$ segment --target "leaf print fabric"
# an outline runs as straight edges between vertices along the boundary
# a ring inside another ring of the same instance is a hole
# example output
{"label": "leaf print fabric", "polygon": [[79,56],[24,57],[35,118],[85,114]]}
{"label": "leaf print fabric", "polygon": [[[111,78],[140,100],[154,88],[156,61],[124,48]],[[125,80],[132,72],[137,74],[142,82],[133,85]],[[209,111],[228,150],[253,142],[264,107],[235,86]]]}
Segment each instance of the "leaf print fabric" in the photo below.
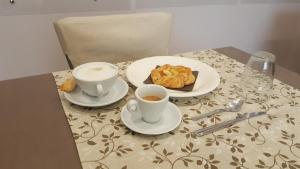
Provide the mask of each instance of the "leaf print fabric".
{"label": "leaf print fabric", "polygon": [[[245,101],[242,110],[236,113],[229,112],[216,115],[194,122],[191,117],[222,107],[231,100],[237,97],[237,88],[244,65],[224,55],[212,50],[206,50],[180,54],[180,56],[201,61],[215,68],[221,77],[220,85],[213,91],[203,96],[188,98],[172,98],[171,101],[177,105],[182,112],[183,118],[180,126],[175,130],[165,134],[156,136],[147,136],[133,132],[125,127],[120,119],[120,113],[127,100],[132,97],[135,88],[129,84],[130,88],[129,93],[121,101],[109,106],[98,108],[86,108],[71,104],[63,97],[63,93],[59,91],[60,98],[74,137],[83,168],[88,169],[176,169],[193,168],[216,169],[232,168],[236,169],[269,168],[287,168],[294,169],[300,167],[300,91],[275,79],[273,89],[267,100],[253,97]],[[237,113],[243,113],[251,111],[267,111],[267,115],[247,120],[227,128],[202,137],[195,136],[192,131],[222,122],[235,117]],[[60,85],[71,72],[67,71],[53,72],[57,85]],[[125,79],[125,71],[130,62],[118,63],[121,78]],[[201,78],[201,71],[198,76]]]}

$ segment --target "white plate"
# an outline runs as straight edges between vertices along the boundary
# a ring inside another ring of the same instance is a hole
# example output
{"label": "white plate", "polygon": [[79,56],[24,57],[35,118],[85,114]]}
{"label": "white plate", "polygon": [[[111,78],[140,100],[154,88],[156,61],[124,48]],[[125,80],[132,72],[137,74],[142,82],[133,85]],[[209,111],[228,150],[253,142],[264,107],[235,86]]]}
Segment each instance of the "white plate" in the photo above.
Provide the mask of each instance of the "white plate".
{"label": "white plate", "polygon": [[161,134],[166,133],[173,130],[180,124],[182,117],[180,110],[174,104],[169,102],[165,112],[164,111],[160,121],[156,123],[150,123],[144,122],[141,118],[141,113],[137,112],[138,113],[132,113],[128,111],[126,105],[123,108],[121,114],[121,119],[124,124],[130,129],[134,131],[142,134],[151,135],[157,135]]}
{"label": "white plate", "polygon": [[153,56],[155,57],[150,57],[139,60],[134,62],[128,67],[126,71],[126,75],[129,81],[130,82],[137,87],[145,84],[143,83],[150,74],[151,70],[155,68],[158,65],[168,64],[175,65],[183,65],[189,67],[194,71],[198,71],[198,76],[194,86],[193,91],[189,92],[179,91],[168,89],[170,97],[190,97],[202,95],[207,93],[213,90],[218,86],[220,81],[220,77],[216,70],[208,65],[197,60],[185,58],[177,56]]}
{"label": "white plate", "polygon": [[73,91],[69,93],[64,92],[64,97],[69,101],[74,104],[87,107],[99,107],[108,105],[118,101],[124,97],[127,93],[129,88],[128,89],[128,85],[124,80],[120,79],[117,79],[114,85],[110,90],[108,94],[101,98],[95,97],[90,96],[85,93],[78,87]]}

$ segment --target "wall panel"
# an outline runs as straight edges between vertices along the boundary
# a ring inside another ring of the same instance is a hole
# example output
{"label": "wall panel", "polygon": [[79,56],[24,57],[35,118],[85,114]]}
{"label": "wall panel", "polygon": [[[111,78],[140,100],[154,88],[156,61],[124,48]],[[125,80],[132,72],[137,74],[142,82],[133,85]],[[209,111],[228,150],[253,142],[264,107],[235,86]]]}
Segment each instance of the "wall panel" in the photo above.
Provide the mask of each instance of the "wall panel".
{"label": "wall panel", "polygon": [[[16,0],[15,7],[6,2],[10,0],[0,0],[0,80],[8,79],[32,75],[67,69],[67,64],[57,39],[53,26],[53,22],[64,17],[75,16],[82,16],[125,13],[157,11],[164,11],[172,13],[174,17],[172,31],[170,49],[171,54],[209,48],[214,48],[226,46],[234,46],[249,52],[254,52],[261,49],[270,51],[278,56],[278,60],[283,66],[295,65],[300,57],[299,45],[300,39],[300,3],[293,0],[271,0],[236,0],[135,0],[98,0],[98,2],[90,0]],[[300,71],[299,67],[293,71]]]}

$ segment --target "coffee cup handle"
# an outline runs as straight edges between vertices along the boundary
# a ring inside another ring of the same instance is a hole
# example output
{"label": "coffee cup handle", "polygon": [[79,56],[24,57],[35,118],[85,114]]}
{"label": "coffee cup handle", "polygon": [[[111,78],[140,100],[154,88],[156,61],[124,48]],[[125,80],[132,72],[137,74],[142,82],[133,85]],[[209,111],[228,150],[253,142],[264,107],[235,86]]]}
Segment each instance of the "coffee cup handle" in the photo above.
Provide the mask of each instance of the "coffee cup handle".
{"label": "coffee cup handle", "polygon": [[99,96],[103,95],[103,86],[101,84],[97,84],[96,89],[97,87],[97,95]]}
{"label": "coffee cup handle", "polygon": [[132,99],[130,100],[129,100],[126,106],[128,111],[131,112],[136,112],[138,108],[137,107],[137,103],[138,105],[137,100],[133,99]]}

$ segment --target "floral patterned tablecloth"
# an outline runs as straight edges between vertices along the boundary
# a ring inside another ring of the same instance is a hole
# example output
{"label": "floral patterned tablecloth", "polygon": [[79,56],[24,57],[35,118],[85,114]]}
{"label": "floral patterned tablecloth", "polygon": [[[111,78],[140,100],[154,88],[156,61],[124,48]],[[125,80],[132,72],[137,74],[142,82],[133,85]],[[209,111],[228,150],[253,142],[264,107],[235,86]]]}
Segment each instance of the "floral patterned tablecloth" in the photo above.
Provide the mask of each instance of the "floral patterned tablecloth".
{"label": "floral patterned tablecloth", "polygon": [[[221,83],[216,89],[208,94],[197,97],[182,99],[173,98],[171,101],[177,105],[182,112],[183,116],[182,122],[178,128],[171,132],[156,136],[148,136],[132,132],[124,126],[120,120],[120,112],[127,99],[133,95],[134,87],[129,84],[130,88],[126,97],[120,101],[110,106],[99,108],[86,108],[71,104],[64,98],[61,91],[59,91],[60,98],[74,137],[83,168],[88,169],[155,169],[182,169],[186,168],[223,169],[234,168],[238,169],[247,168],[300,168],[300,91],[275,79],[274,88],[267,101],[256,98],[248,99],[239,113],[262,110],[267,111],[267,115],[254,118],[244,121],[230,127],[199,138],[190,132],[194,130],[215,124],[235,117],[236,113],[226,113],[196,122],[189,120],[192,116],[222,107],[232,99],[236,97],[236,89],[244,65],[224,55],[212,50],[207,50],[181,54],[179,56],[190,58],[206,63],[216,69],[221,77]],[[70,75],[70,71],[53,72],[57,85],[62,83],[66,77]],[[118,63],[121,78],[125,79],[125,69],[131,62]]]}

